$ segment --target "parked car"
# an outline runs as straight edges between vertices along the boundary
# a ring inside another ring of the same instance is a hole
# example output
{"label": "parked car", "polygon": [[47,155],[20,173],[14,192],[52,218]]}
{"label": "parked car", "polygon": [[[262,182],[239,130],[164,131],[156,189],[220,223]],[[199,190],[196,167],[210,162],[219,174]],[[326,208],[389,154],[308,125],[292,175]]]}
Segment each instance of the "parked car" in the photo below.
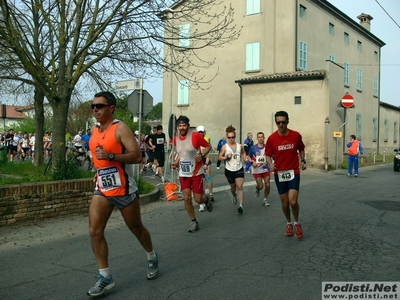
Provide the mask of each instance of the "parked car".
{"label": "parked car", "polygon": [[394,163],[393,167],[396,172],[400,171],[400,149],[396,149],[394,150],[396,154],[395,153],[394,159]]}

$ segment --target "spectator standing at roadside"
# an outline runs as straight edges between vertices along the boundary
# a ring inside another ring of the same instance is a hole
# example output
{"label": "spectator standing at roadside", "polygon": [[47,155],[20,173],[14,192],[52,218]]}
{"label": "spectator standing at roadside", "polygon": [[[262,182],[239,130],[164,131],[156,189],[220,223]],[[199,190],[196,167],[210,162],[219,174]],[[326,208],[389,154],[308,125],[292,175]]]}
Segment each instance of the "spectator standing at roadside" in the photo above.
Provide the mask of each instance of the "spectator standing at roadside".
{"label": "spectator standing at roadside", "polygon": [[8,133],[6,134],[5,139],[6,149],[9,161],[12,162],[13,160],[14,154],[12,150],[13,141],[14,137],[14,131],[13,129],[9,129]]}
{"label": "spectator standing at roadside", "polygon": [[141,221],[140,202],[137,185],[134,179],[134,164],[140,163],[141,156],[139,147],[130,128],[124,123],[114,118],[113,114],[116,107],[116,97],[110,92],[106,91],[95,94],[91,107],[98,124],[92,128],[92,136],[90,140],[90,147],[97,172],[96,177],[96,186],[89,210],[89,228],[93,251],[97,261],[99,269],[98,279],[94,286],[86,293],[91,296],[100,296],[107,290],[114,288],[115,284],[108,262],[108,247],[104,232],[108,221],[115,207],[119,209],[126,225],[139,241],[146,252],[148,261],[147,274],[147,279],[154,279],[157,275],[159,270],[158,266],[159,260],[158,254],[154,251],[150,234]]}
{"label": "spectator standing at roadside", "polygon": [[349,177],[352,175],[353,165],[354,167],[354,176],[358,178],[359,172],[359,162],[358,158],[359,154],[363,155],[364,151],[360,141],[356,139],[356,135],[351,135],[350,138],[349,142],[347,143],[348,151],[348,172],[347,176]]}
{"label": "spectator standing at roadside", "polygon": [[[268,139],[265,148],[265,152],[266,158],[271,170],[274,174],[275,181],[282,205],[282,210],[287,221],[285,235],[290,237],[293,236],[293,225],[291,221],[291,210],[294,218],[295,235],[299,239],[303,237],[303,233],[301,225],[299,221],[299,212],[300,208],[298,203],[298,199],[300,183],[300,170],[306,170],[305,150],[305,146],[302,140],[302,136],[299,132],[289,129],[288,126],[289,120],[288,113],[284,111],[279,111],[275,113],[275,120],[278,130],[271,134]],[[273,157],[274,162],[271,161]]]}

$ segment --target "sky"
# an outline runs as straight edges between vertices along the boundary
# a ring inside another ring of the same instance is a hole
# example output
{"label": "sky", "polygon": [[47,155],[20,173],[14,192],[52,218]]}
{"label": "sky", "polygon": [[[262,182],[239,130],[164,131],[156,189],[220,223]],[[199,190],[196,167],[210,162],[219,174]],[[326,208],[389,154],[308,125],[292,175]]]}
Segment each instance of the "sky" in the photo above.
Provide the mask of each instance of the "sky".
{"label": "sky", "polygon": [[[400,28],[396,23],[400,25],[400,0],[327,0],[333,5],[358,23],[357,16],[363,13],[369,14],[374,18],[371,22],[371,32],[386,44],[381,50],[381,94],[380,101],[388,103],[396,106],[400,106]],[[144,80],[144,87],[153,97],[153,105],[162,101],[162,79]]]}

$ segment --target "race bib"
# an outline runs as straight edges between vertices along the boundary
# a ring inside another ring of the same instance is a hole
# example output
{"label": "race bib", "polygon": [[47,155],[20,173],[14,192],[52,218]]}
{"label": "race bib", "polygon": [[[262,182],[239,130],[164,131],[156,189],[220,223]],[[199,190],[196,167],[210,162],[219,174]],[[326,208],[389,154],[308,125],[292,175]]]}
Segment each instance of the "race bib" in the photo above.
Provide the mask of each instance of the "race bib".
{"label": "race bib", "polygon": [[157,138],[156,143],[159,144],[164,144],[164,138]]}
{"label": "race bib", "polygon": [[256,163],[259,164],[265,164],[266,162],[266,157],[264,156],[256,156]]}
{"label": "race bib", "polygon": [[190,161],[181,161],[180,164],[180,169],[181,175],[185,176],[194,174],[193,173],[193,167]]}
{"label": "race bib", "polygon": [[284,171],[278,171],[278,178],[279,182],[285,182],[293,180],[295,176],[294,171],[295,170],[286,170]]}
{"label": "race bib", "polygon": [[122,186],[121,179],[119,174],[118,169],[115,165],[110,167],[104,168],[98,170],[97,173],[98,179],[98,183],[99,187],[103,190],[111,190]]}

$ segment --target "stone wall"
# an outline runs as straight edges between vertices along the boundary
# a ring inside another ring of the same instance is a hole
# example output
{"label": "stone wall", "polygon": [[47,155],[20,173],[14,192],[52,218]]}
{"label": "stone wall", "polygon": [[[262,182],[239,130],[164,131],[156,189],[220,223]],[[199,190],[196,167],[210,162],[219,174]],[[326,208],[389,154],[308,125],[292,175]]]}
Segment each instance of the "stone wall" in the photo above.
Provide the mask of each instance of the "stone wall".
{"label": "stone wall", "polygon": [[[9,185],[0,187],[0,226],[47,218],[72,215],[81,214],[87,214],[94,187],[93,178],[88,179],[83,179],[59,181],[14,185]],[[160,200],[160,192],[157,187],[153,192],[144,195],[140,195],[140,204],[146,204]]]}
{"label": "stone wall", "polygon": [[78,180],[55,181],[49,182],[14,185],[9,185],[0,187],[0,226],[8,225],[18,222],[29,221],[46,218],[77,214],[88,213],[89,204],[93,193],[94,186],[93,179],[80,179]]}

